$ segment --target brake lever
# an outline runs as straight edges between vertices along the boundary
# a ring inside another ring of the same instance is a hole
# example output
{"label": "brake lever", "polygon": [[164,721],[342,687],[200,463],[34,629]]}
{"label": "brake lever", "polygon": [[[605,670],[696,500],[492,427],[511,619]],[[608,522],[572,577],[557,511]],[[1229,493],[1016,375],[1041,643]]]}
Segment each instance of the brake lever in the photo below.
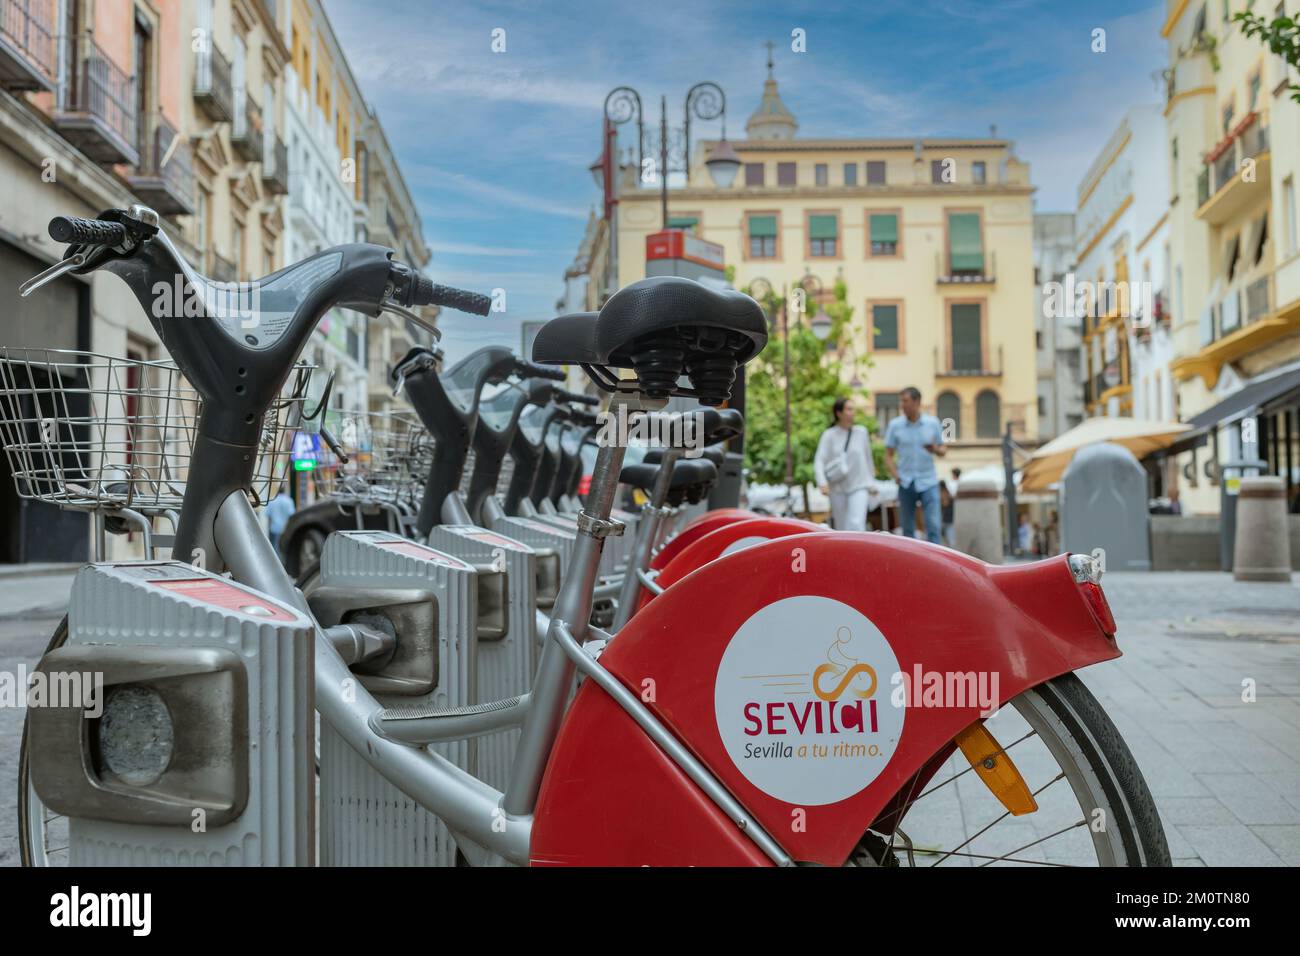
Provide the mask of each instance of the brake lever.
{"label": "brake lever", "polygon": [[86,254],[78,252],[22,283],[19,288],[20,297],[24,298],[49,283],[69,272],[84,266],[87,260]]}
{"label": "brake lever", "polygon": [[435,342],[440,342],[442,335],[441,329],[434,325],[430,324],[410,310],[390,299],[381,303],[380,312],[388,312],[398,316],[412,323],[430,333]]}

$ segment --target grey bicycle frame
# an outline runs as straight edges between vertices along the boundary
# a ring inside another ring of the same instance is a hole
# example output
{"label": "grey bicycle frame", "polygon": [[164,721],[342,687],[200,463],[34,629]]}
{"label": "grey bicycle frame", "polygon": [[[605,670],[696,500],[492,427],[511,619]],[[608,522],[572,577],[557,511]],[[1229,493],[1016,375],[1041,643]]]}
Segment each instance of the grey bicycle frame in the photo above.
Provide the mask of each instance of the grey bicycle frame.
{"label": "grey bicycle frame", "polygon": [[[577,671],[609,693],[634,720],[768,858],[780,866],[794,862],[715,777],[680,741],[583,646],[591,638],[609,637],[588,624],[605,536],[622,530],[610,517],[626,447],[610,443],[599,450],[586,505],[577,520],[579,532],[570,568],[562,582],[552,614],[533,689],[504,716],[499,709],[457,721],[457,740],[500,727],[506,719],[523,727],[505,793],[496,790],[408,737],[404,742],[382,733],[384,708],[353,676],[333,643],[317,623],[315,645],[315,706],[322,717],[366,760],[395,786],[447,823],[469,862],[528,864],[534,813],[543,775],[564,718]],[[235,579],[296,607],[315,620],[303,594],[294,585],[261,529],[243,491],[230,494],[218,507],[213,526],[213,540]],[[621,393],[613,401],[634,413],[664,404]]]}

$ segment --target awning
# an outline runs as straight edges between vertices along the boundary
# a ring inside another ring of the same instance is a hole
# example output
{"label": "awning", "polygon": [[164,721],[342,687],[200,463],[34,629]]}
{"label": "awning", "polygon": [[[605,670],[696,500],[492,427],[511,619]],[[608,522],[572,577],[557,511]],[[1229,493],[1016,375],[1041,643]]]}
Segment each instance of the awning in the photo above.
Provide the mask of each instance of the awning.
{"label": "awning", "polygon": [[1187,423],[1195,431],[1206,431],[1222,422],[1230,420],[1284,396],[1294,390],[1300,391],[1300,368],[1295,368],[1263,380],[1252,381],[1217,404],[1189,419]]}
{"label": "awning", "polygon": [[1182,437],[1189,430],[1186,424],[1142,420],[1125,417],[1098,416],[1087,420],[1037,449],[1022,470],[1021,488],[1027,491],[1042,490],[1060,479],[1078,449],[1102,442],[1122,445],[1140,459],[1160,450]]}

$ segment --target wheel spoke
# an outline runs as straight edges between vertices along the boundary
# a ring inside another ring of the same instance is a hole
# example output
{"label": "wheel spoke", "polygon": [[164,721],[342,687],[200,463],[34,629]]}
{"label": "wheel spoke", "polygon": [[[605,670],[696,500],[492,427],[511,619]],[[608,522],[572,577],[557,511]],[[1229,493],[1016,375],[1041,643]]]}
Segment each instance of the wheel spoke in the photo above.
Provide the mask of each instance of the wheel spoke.
{"label": "wheel spoke", "polygon": [[993,858],[980,866],[987,866],[999,859],[1004,859],[1013,854],[1037,845],[1062,834],[1069,832],[1081,826],[1087,826],[1086,818],[1081,820],[1069,826],[1010,851],[1003,857]]}
{"label": "wheel spoke", "polygon": [[[937,866],[957,851],[964,848],[1011,815],[1010,811],[1005,811],[990,823],[943,856],[930,866]],[[1064,770],[1042,787],[1033,792],[1033,796],[1037,796],[1059,781],[1066,778]]]}

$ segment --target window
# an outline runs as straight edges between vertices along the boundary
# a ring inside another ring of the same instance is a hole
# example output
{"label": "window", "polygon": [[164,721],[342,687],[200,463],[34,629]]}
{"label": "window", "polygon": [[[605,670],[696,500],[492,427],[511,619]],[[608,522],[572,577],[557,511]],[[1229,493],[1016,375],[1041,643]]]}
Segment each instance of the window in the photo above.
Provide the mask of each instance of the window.
{"label": "window", "polygon": [[1000,400],[996,392],[989,390],[980,392],[976,399],[976,434],[978,438],[996,438],[1000,436],[1001,430]]}
{"label": "window", "polygon": [[983,161],[976,161],[972,163],[972,179],[973,183],[982,185],[986,183],[986,163]]}
{"label": "window", "polygon": [[823,163],[819,163],[815,165],[815,185],[820,186],[828,186],[828,165]]}
{"label": "window", "polygon": [[1283,183],[1283,203],[1285,247],[1285,252],[1288,257],[1297,251],[1297,230],[1294,177],[1288,176]]}
{"label": "window", "polygon": [[856,186],[858,183],[858,168],[856,163],[844,163],[843,168],[844,186]]}
{"label": "window", "polygon": [[1035,332],[1036,350],[1042,351],[1044,347],[1044,334],[1040,331]]}
{"label": "window", "polygon": [[1037,413],[1041,418],[1046,416],[1046,397],[1041,395],[1037,399]]}
{"label": "window", "polygon": [[764,185],[764,173],[765,167],[763,163],[745,163],[745,186],[756,186],[760,187]]}
{"label": "window", "polygon": [[773,214],[764,215],[749,215],[748,222],[749,258],[775,258],[777,254],[777,216]]}
{"label": "window", "polygon": [[1255,110],[1257,105],[1262,82],[1261,70],[1256,70],[1250,77],[1248,81],[1248,112]]}
{"label": "window", "polygon": [[949,271],[950,275],[981,275],[984,271],[984,258],[982,246],[982,230],[980,213],[976,212],[948,213]]}
{"label": "window", "polygon": [[868,217],[871,256],[896,256],[899,251],[898,213],[870,213]]}
{"label": "window", "polygon": [[778,186],[792,186],[796,185],[796,164],[793,162],[779,162],[777,165],[777,182]]}
{"label": "window", "polygon": [[668,220],[668,229],[679,229],[693,235],[698,233],[699,216],[670,216]]}
{"label": "window", "polygon": [[1235,112],[1235,106],[1234,102],[1230,100],[1222,109],[1222,131],[1225,136],[1231,131]]}
{"label": "window", "polygon": [[205,189],[199,186],[196,197],[196,209],[194,222],[195,234],[195,245],[200,250],[206,250],[209,244],[209,225],[210,193]]}
{"label": "window", "polygon": [[982,305],[978,303],[951,303],[950,308],[950,371],[961,373],[980,372],[984,370],[983,349]]}
{"label": "window", "polygon": [[232,225],[232,252],[236,280],[244,278],[243,257],[244,235],[243,226],[236,220]]}
{"label": "window", "polygon": [[877,421],[882,433],[890,420],[900,414],[900,397],[898,393],[879,393],[875,394],[876,415]]}
{"label": "window", "polygon": [[943,159],[931,160],[931,180],[933,184],[940,184],[945,183],[944,176],[945,165]]}
{"label": "window", "polygon": [[886,163],[883,161],[868,161],[866,165],[867,173],[867,185],[882,185],[886,184]]}
{"label": "window", "polygon": [[1172,195],[1177,197],[1178,189],[1179,170],[1178,168],[1179,150],[1177,136],[1171,139],[1171,164],[1170,181],[1172,185]]}
{"label": "window", "polygon": [[872,322],[872,351],[901,351],[901,336],[900,307],[898,303],[873,303],[870,307]]}
{"label": "window", "polygon": [[1229,282],[1235,277],[1240,259],[1240,233],[1231,239],[1227,247],[1225,255],[1226,271],[1226,275]]}
{"label": "window", "polygon": [[809,253],[810,257],[835,257],[838,253],[837,247],[838,239],[838,216],[833,214],[811,214],[808,219]]}
{"label": "window", "polygon": [[1259,265],[1263,259],[1268,238],[1268,215],[1266,212],[1257,223],[1254,241],[1253,265]]}
{"label": "window", "polygon": [[946,434],[950,434],[955,439],[959,439],[961,431],[961,405],[959,397],[954,392],[944,392],[938,396],[936,404],[936,416],[939,420]]}

